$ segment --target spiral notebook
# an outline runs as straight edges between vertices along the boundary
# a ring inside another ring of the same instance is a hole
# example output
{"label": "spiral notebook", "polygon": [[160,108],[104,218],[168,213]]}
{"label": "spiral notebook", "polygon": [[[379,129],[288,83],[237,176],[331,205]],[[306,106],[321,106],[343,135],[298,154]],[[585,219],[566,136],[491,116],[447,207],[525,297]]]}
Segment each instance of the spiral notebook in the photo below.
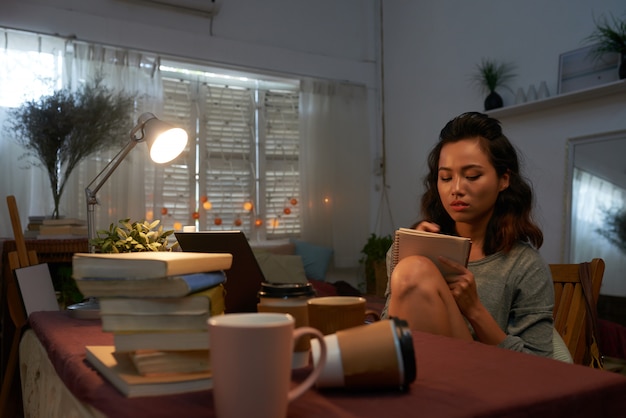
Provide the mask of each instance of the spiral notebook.
{"label": "spiral notebook", "polygon": [[405,228],[399,228],[395,233],[395,239],[392,248],[391,272],[400,260],[407,256],[414,255],[419,255],[427,257],[435,263],[444,276],[451,273],[449,269],[438,261],[438,256],[443,256],[467,267],[472,243],[469,238],[428,232]]}

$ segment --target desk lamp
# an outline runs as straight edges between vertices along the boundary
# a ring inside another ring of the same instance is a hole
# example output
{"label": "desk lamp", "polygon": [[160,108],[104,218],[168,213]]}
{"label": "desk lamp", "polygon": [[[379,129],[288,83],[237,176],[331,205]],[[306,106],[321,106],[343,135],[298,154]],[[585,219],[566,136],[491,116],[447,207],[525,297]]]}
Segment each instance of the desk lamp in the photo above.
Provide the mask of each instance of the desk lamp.
{"label": "desk lamp", "polygon": [[174,127],[158,119],[151,113],[143,113],[138,119],[138,124],[130,131],[130,140],[127,145],[118,152],[104,168],[91,182],[85,189],[87,208],[87,219],[88,229],[89,251],[93,253],[95,249],[91,242],[96,236],[94,216],[94,209],[98,202],[96,194],[127,155],[139,143],[145,141],[148,146],[151,159],[156,163],[163,164],[171,161],[180,155],[185,148],[188,140],[187,133],[182,129]]}
{"label": "desk lamp", "polygon": [[[130,131],[130,140],[126,146],[118,152],[104,168],[89,184],[85,190],[87,207],[89,251],[95,253],[95,248],[91,242],[95,237],[95,231],[94,208],[98,203],[96,194],[123,160],[134,147],[138,143],[145,141],[148,146],[151,159],[156,163],[163,164],[171,161],[180,155],[185,148],[188,140],[187,133],[182,129],[174,127],[158,119],[151,113],[143,113],[138,119],[138,124]],[[80,318],[99,318],[99,304],[97,298],[91,297],[86,300],[66,307],[72,316]]]}

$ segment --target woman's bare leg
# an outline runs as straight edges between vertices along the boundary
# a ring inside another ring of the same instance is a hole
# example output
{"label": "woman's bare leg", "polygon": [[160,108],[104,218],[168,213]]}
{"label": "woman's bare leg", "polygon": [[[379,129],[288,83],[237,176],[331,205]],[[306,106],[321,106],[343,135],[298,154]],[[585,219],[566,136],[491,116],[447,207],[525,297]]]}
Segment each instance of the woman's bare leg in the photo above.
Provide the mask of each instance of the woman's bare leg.
{"label": "woman's bare leg", "polygon": [[459,338],[472,340],[472,336],[464,319],[451,293],[445,280],[436,266],[429,259],[419,256],[410,256],[403,259],[396,265],[390,279],[391,295],[389,306],[389,315],[403,319],[407,321],[411,329]]}

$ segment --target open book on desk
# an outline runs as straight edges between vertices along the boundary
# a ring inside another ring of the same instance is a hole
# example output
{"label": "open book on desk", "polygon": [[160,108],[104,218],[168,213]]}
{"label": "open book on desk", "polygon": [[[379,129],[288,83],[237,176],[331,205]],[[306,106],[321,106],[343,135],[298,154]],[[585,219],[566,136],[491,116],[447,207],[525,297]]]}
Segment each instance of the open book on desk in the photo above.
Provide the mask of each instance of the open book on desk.
{"label": "open book on desk", "polygon": [[468,238],[428,232],[405,228],[399,228],[395,233],[395,237],[392,249],[391,272],[400,260],[407,256],[416,255],[424,256],[432,260],[437,266],[444,276],[444,277],[452,272],[438,260],[438,256],[443,256],[467,267],[471,246],[471,240]]}

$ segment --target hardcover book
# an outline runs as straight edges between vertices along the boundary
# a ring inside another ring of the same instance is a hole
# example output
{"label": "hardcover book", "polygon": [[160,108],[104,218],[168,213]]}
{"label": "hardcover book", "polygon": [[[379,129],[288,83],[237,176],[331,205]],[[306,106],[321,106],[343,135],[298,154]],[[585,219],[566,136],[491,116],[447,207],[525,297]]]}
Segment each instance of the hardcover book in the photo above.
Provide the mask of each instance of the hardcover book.
{"label": "hardcover book", "polygon": [[439,262],[438,257],[443,256],[467,267],[471,246],[471,240],[468,238],[428,232],[405,228],[399,228],[395,234],[395,239],[392,248],[391,272],[400,260],[407,256],[414,255],[419,255],[427,257],[435,263],[444,276],[451,273],[448,268]]}
{"label": "hardcover book", "polygon": [[181,373],[144,376],[138,373],[129,356],[118,353],[114,354],[114,346],[86,346],[86,360],[107,380],[126,397],[157,396],[205,390],[212,388],[211,372]]}
{"label": "hardcover book", "polygon": [[75,278],[76,285],[85,297],[135,297],[139,298],[158,297],[181,297],[222,284],[226,281],[226,275],[222,270],[213,272],[199,273],[144,279],[137,279],[120,277],[116,278],[102,277],[91,277]]}
{"label": "hardcover book", "polygon": [[139,350],[159,350],[163,351],[178,350],[207,350],[210,344],[208,330],[198,331],[160,331],[124,332],[117,332],[113,333],[114,346],[116,351],[121,352],[129,352]]}
{"label": "hardcover book", "polygon": [[73,277],[79,279],[88,277],[138,279],[160,278],[181,275],[230,269],[232,262],[232,255],[227,253],[174,252],[133,252],[129,253],[106,254],[100,253],[78,253],[73,256],[72,264],[73,270]]}
{"label": "hardcover book", "polygon": [[100,314],[103,332],[125,332],[148,331],[202,331],[207,328],[207,321],[210,316],[209,314],[191,315],[172,315],[168,314],[160,315],[136,315],[130,314],[112,315]]}
{"label": "hardcover book", "polygon": [[209,358],[209,349],[202,350],[180,350],[172,351],[150,350],[139,350],[129,353],[129,356],[139,374],[148,376],[155,375],[186,373],[206,372],[210,371]]}
{"label": "hardcover book", "polygon": [[218,315],[223,313],[225,308],[225,301],[224,303],[225,292],[224,285],[220,284],[192,293],[187,296],[178,297],[101,297],[99,300],[101,314],[109,315],[114,314],[145,315],[163,314],[178,315],[194,315],[205,314]]}

